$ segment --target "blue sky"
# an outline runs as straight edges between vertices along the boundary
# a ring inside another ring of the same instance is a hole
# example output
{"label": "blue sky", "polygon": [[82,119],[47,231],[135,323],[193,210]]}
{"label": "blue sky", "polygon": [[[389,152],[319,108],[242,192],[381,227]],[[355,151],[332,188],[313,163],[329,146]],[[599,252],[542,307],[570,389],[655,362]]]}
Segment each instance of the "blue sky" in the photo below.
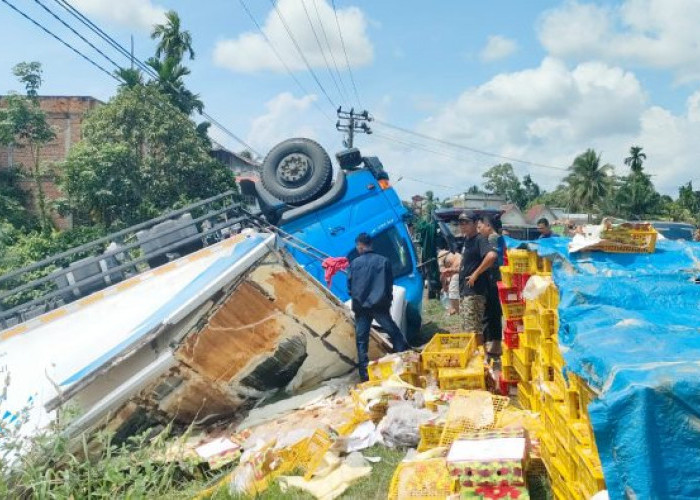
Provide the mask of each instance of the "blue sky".
{"label": "blue sky", "polygon": [[[647,167],[661,191],[674,193],[679,183],[694,179],[699,182],[694,145],[700,131],[700,29],[700,11],[695,0],[625,0],[618,2],[506,0],[489,2],[394,0],[335,0],[361,103],[382,121],[468,147],[555,167],[550,169],[514,161],[518,174],[529,174],[544,187],[554,188],[575,155],[592,146],[623,174],[622,161],[631,144],[642,145],[649,156]],[[197,55],[187,85],[202,96],[207,111],[263,154],[279,140],[302,134],[317,139],[332,153],[340,149],[340,137],[334,128],[334,110],[310,76],[268,0],[244,0],[307,92],[303,93],[277,60],[237,0],[209,0],[205,2],[156,0],[71,0],[73,4],[126,46],[133,34],[136,56],[144,60],[153,53],[154,43],[148,38],[149,28],[168,9],[176,9],[193,36]],[[432,189],[442,197],[482,182],[482,172],[501,160],[399,132],[378,123],[373,127],[377,134],[357,140],[364,153],[379,155],[403,196]],[[0,91],[18,89],[10,70],[18,61],[37,60],[44,64],[44,95],[91,95],[106,100],[116,91],[114,82],[4,5],[0,8]],[[325,29],[338,64],[345,65],[330,0],[281,0],[276,4],[334,104],[356,104],[340,97],[323,59],[332,60],[320,32]],[[32,0],[8,0],[102,64],[109,65]],[[214,129],[214,138],[236,151],[242,147]],[[59,15],[75,24],[54,0],[40,0]],[[319,50],[304,10],[306,6],[325,51]],[[349,73],[342,71],[343,86],[350,88]]]}

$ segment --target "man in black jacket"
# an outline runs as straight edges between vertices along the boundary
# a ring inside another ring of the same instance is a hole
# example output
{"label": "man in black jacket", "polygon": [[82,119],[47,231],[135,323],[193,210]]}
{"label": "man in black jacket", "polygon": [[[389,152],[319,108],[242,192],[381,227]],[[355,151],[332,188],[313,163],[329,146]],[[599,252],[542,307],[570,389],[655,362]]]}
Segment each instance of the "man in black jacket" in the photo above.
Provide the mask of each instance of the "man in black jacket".
{"label": "man in black jacket", "polygon": [[373,252],[370,236],[366,233],[361,233],[356,239],[356,248],[359,255],[350,264],[348,275],[348,286],[352,302],[352,309],[355,315],[356,340],[360,378],[364,381],[368,380],[367,368],[369,360],[368,353],[369,334],[373,318],[377,321],[384,331],[389,335],[395,352],[400,352],[410,349],[403,334],[390,315],[390,309],[393,298],[393,276],[390,262],[384,257]]}

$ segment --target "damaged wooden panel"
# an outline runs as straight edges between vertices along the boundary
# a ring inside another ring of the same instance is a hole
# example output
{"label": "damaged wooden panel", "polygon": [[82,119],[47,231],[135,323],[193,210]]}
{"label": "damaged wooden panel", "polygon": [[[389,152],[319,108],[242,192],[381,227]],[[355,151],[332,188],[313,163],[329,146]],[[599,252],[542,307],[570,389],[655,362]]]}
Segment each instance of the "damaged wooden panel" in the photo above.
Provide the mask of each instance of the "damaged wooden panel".
{"label": "damaged wooden panel", "polygon": [[302,333],[302,326],[288,320],[278,308],[255,287],[248,282],[242,282],[230,295],[209,319],[207,323],[201,330],[191,333],[177,350],[176,356],[213,381],[222,381],[227,383],[250,371],[250,366],[261,362],[277,349],[281,338]]}

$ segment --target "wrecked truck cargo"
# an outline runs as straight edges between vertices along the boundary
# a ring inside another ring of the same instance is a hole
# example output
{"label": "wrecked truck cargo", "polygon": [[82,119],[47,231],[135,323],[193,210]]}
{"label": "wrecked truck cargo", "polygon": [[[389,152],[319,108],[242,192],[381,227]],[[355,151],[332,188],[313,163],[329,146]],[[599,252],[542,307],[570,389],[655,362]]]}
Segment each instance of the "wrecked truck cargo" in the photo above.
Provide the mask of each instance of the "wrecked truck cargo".
{"label": "wrecked truck cargo", "polygon": [[[337,298],[299,266],[278,245],[275,235],[253,233],[234,237],[117,284],[2,333],[1,356],[12,379],[4,406],[5,420],[15,420],[23,408],[28,408],[30,429],[45,426],[58,408],[74,408],[78,415],[68,428],[72,435],[104,426],[127,434],[155,422],[203,423],[234,417],[253,406],[261,398],[283,388],[300,391],[352,370],[356,361],[353,320],[345,307]],[[376,357],[384,353],[381,342],[373,341],[370,354]]]}

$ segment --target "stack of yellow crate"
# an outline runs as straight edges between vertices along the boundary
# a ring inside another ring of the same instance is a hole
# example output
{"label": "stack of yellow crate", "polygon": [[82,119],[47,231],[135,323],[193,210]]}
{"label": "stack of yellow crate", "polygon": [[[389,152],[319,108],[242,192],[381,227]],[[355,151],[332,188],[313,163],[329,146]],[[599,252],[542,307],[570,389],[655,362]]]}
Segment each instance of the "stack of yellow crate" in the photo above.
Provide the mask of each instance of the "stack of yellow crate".
{"label": "stack of yellow crate", "polygon": [[[564,376],[564,360],[559,347],[558,335],[559,321],[558,313],[559,293],[553,282],[535,301],[526,300],[522,320],[524,328],[519,335],[518,349],[508,349],[503,356],[504,371],[508,370],[515,375],[518,381],[517,390],[518,400],[522,407],[539,413],[544,432],[540,437],[542,457],[550,477],[555,497],[563,499],[588,498],[605,487],[601,466],[586,407],[594,394],[582,379],[570,373],[567,381]],[[509,267],[501,270],[506,279],[512,279],[519,274],[551,277],[551,263],[528,250],[508,250]]]}

